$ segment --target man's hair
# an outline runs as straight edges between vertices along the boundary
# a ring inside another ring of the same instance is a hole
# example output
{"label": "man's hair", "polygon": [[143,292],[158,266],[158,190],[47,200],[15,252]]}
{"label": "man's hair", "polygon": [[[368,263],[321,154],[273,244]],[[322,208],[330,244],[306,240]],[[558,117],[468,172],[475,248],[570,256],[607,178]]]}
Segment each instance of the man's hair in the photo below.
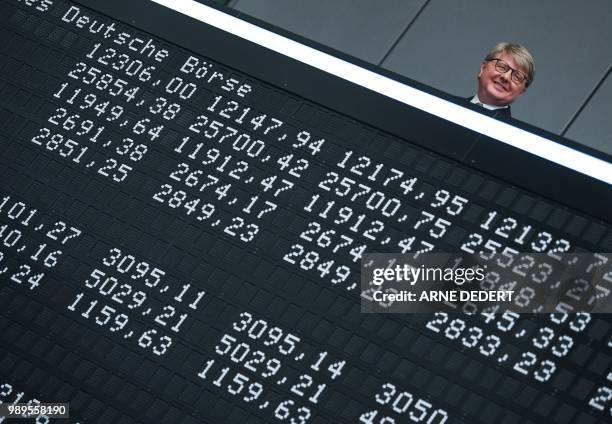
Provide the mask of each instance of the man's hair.
{"label": "man's hair", "polygon": [[532,83],[535,76],[535,67],[534,60],[531,54],[524,46],[517,44],[503,42],[496,45],[488,54],[485,59],[485,61],[489,61],[499,57],[500,54],[505,53],[511,55],[519,66],[527,72],[526,87],[527,87]]}

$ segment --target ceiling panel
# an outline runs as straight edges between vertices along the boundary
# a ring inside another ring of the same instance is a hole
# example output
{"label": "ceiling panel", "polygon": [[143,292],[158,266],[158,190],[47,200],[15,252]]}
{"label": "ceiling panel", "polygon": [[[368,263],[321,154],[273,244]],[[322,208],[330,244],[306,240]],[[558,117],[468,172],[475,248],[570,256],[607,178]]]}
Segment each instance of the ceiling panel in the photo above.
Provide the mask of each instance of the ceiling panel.
{"label": "ceiling panel", "polygon": [[426,0],[336,0],[332,1],[320,0],[240,0],[229,4],[238,10],[272,24],[318,42],[372,63],[379,63],[410,22],[418,12]]}
{"label": "ceiling panel", "polygon": [[568,138],[575,140],[609,154],[612,156],[612,74],[607,74],[609,75],[572,124],[566,134]]}

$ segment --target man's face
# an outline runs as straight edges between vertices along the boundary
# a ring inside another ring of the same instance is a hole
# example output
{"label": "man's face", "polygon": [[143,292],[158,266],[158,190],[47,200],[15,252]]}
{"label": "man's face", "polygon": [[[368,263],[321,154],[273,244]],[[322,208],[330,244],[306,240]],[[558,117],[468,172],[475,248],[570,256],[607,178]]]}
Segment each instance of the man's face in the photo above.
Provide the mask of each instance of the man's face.
{"label": "man's face", "polygon": [[[495,65],[496,61],[490,61],[481,63],[480,71],[478,76],[479,82],[478,97],[484,103],[496,106],[502,106],[510,104],[526,90],[526,81],[516,84],[511,77],[511,70],[503,74],[497,71]],[[503,61],[512,68],[520,71],[523,75],[527,75],[526,71],[518,66],[514,59],[510,54],[502,53],[497,58]]]}

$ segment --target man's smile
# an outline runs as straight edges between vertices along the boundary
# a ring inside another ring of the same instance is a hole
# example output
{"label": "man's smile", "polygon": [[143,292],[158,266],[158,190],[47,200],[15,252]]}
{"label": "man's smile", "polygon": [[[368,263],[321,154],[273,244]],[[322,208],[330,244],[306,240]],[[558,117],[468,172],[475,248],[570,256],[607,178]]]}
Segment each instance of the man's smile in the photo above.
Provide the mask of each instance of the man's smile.
{"label": "man's smile", "polygon": [[504,84],[498,81],[494,81],[494,84],[498,90],[505,92],[509,91],[509,88]]}

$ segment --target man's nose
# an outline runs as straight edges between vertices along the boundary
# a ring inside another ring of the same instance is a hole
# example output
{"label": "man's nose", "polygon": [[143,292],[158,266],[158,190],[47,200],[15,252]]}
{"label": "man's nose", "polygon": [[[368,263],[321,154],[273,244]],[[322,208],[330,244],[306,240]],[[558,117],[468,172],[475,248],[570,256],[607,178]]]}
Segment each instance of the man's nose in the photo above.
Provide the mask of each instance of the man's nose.
{"label": "man's nose", "polygon": [[500,74],[500,77],[504,79],[505,80],[509,80],[512,71],[511,69],[507,69],[509,70],[505,72]]}

